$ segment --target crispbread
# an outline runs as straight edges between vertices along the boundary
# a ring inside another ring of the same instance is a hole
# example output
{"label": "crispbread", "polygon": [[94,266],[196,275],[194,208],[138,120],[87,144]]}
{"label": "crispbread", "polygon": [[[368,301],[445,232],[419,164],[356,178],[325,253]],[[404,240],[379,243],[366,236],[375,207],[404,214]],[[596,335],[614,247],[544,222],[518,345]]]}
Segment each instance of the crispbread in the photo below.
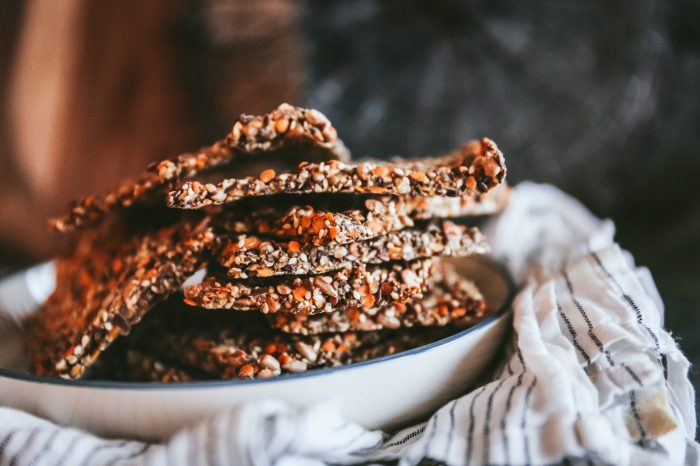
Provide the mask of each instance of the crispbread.
{"label": "crispbread", "polygon": [[125,334],[155,305],[177,290],[187,278],[205,263],[215,237],[205,221],[184,220],[153,232],[130,234],[117,224],[92,237],[87,234],[72,256],[58,263],[57,289],[27,325],[27,347],[34,372],[41,375],[51,375],[72,379],[81,377],[83,373],[118,336]]}
{"label": "crispbread", "polygon": [[256,283],[231,279],[224,274],[207,276],[201,283],[189,286],[185,290],[185,302],[190,305],[210,309],[229,309],[249,311],[253,310],[265,313],[283,312],[313,314],[345,309],[349,307],[360,307],[369,308],[395,301],[402,302],[421,297],[427,286],[433,267],[433,259],[423,259],[405,263],[398,263],[379,266],[368,266],[364,264],[356,264],[324,275],[271,277]]}
{"label": "crispbread", "polygon": [[271,170],[264,170],[259,177],[231,178],[215,183],[185,182],[177,189],[168,193],[167,202],[170,207],[186,209],[197,209],[209,205],[221,205],[247,198],[294,193],[344,193],[388,195],[437,196],[474,196],[486,192],[503,181],[506,171],[502,154],[493,141],[484,138],[478,141],[471,141],[454,153],[446,156],[411,161],[399,160],[392,162],[364,162],[349,164],[338,161],[315,163],[302,162],[296,170],[279,174]]}
{"label": "crispbread", "polygon": [[385,306],[369,309],[355,308],[311,316],[298,314],[278,313],[268,317],[270,324],[285,332],[299,334],[312,334],[354,331],[374,331],[384,329],[395,329],[413,327],[430,327],[450,325],[461,328],[472,325],[489,315],[490,309],[480,292],[473,282],[457,275],[454,271],[437,266],[441,273],[435,277],[436,282],[431,285],[430,291],[421,298],[405,303],[390,303]]}
{"label": "crispbread", "polygon": [[294,240],[300,243],[310,243],[317,246],[334,244],[339,245],[370,239],[406,228],[414,226],[416,220],[443,219],[499,213],[507,204],[510,188],[503,183],[483,195],[471,196],[449,197],[441,196],[405,196],[397,197],[391,196],[369,197],[361,195],[350,195],[355,200],[349,203],[344,199],[337,199],[338,195],[298,196],[308,203],[287,205],[290,200],[252,207],[246,206],[235,206],[231,209],[216,212],[214,220],[219,227],[227,232],[263,235],[272,238]]}
{"label": "crispbread", "polygon": [[229,276],[233,278],[266,277],[276,275],[294,275],[321,274],[347,267],[354,263],[371,264],[379,264],[391,261],[408,261],[436,256],[466,256],[472,254],[482,254],[488,252],[488,246],[484,238],[476,228],[469,229],[448,221],[440,223],[436,222],[418,227],[405,229],[369,240],[339,245],[328,245],[318,246],[293,240],[288,242],[269,240],[249,235],[237,235],[228,239],[222,239],[223,244],[217,254],[217,261],[226,268]]}

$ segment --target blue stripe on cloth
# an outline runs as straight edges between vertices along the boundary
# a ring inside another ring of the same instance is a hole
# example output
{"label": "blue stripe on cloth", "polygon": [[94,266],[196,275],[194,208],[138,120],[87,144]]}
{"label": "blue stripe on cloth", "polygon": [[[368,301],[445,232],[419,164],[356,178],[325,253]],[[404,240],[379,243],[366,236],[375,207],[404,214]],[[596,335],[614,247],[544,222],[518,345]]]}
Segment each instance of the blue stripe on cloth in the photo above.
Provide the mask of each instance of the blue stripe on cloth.
{"label": "blue stripe on cloth", "polygon": [[586,365],[589,366],[592,364],[591,358],[585,350],[581,345],[577,337],[577,333],[571,322],[564,312],[560,303],[558,299],[555,296],[555,303],[558,309],[558,313],[560,317],[564,322],[571,336],[571,341],[575,349],[576,349],[586,362]]}
{"label": "blue stripe on cloth", "polygon": [[135,452],[130,453],[126,455],[122,455],[116,456],[109,461],[105,466],[114,466],[119,463],[133,459],[143,455],[150,449],[151,445],[149,444],[143,444],[140,449]]}
{"label": "blue stripe on cloth", "polygon": [[653,342],[657,351],[660,349],[659,340],[657,336],[646,323],[644,323],[642,312],[630,295],[627,294],[613,274],[609,272],[596,252],[591,252],[590,256],[608,279],[602,281],[608,286],[613,285],[620,294],[622,299],[623,299],[636,315],[637,322],[647,331]]}
{"label": "blue stripe on cloth", "polygon": [[76,431],[70,431],[73,436],[73,438],[67,446],[64,452],[58,460],[55,466],[64,466],[64,465],[73,452],[76,446],[80,440],[84,438],[82,434]]}
{"label": "blue stripe on cloth", "polygon": [[510,449],[508,437],[506,428],[507,426],[507,418],[509,413],[512,406],[512,400],[515,390],[519,388],[522,384],[525,372],[521,372],[517,377],[516,384],[512,386],[508,394],[506,401],[505,409],[501,421],[500,425],[502,433],[504,452],[506,456],[506,464],[510,464]]}
{"label": "blue stripe on cloth", "polygon": [[7,448],[10,444],[18,431],[20,431],[20,429],[13,429],[15,430],[10,430],[0,444],[0,458],[3,458],[5,456],[4,453]]}
{"label": "blue stripe on cloth", "polygon": [[510,364],[510,359],[509,359],[506,366],[508,374],[511,376],[515,373],[513,371]]}
{"label": "blue stripe on cloth", "polygon": [[532,382],[528,388],[526,393],[521,423],[521,428],[523,435],[523,443],[524,453],[526,461],[526,465],[530,466],[532,463],[529,439],[526,428],[527,424],[527,418],[528,408],[532,392],[532,391],[537,383],[537,377],[534,377]]}
{"label": "blue stripe on cloth", "polygon": [[643,425],[642,420],[637,407],[636,398],[636,394],[633,389],[630,393],[630,404],[632,413],[636,424],[639,430],[641,438],[640,437],[640,442],[644,440],[647,436],[647,432]]}
{"label": "blue stripe on cloth", "polygon": [[41,432],[42,428],[38,427],[34,427],[28,434],[27,437],[14,454],[11,459],[9,466],[16,466],[21,459],[25,452],[29,450],[35,439],[37,435]]}
{"label": "blue stripe on cloth", "polygon": [[642,381],[639,377],[630,367],[623,363],[621,363],[622,366],[635,381],[636,382],[641,386],[639,387],[644,387],[644,385]]}
{"label": "blue stripe on cloth", "polygon": [[487,401],[486,410],[483,433],[484,437],[483,446],[484,444],[483,463],[486,464],[490,464],[490,422],[493,405],[493,401],[496,394],[504,384],[507,379],[502,379],[496,386],[490,395]]}
{"label": "blue stripe on cloth", "polygon": [[[588,334],[591,339],[605,355],[608,362],[614,368],[615,363],[610,352],[606,349],[602,343],[593,332],[593,327],[591,322],[582,306],[575,296],[573,287],[569,277],[566,271],[562,271],[562,275],[564,279],[571,299],[582,316],[588,327]],[[641,379],[629,366],[624,366],[625,369],[635,381],[641,384]],[[631,394],[630,407],[636,420],[638,418],[638,414],[636,404],[632,395]]]}
{"label": "blue stripe on cloth", "polygon": [[[433,440],[437,432],[437,426],[439,418],[441,412],[439,409],[432,417],[430,421],[426,430],[426,435],[428,436],[425,443],[426,446],[425,451],[423,454],[423,458],[429,457],[430,453],[430,449],[433,445]],[[430,427],[432,424],[432,430]]]}
{"label": "blue stripe on cloth", "polygon": [[466,464],[469,465],[471,461],[471,459],[473,448],[473,437],[475,425],[474,407],[476,401],[485,390],[487,386],[482,386],[480,390],[473,396],[469,408],[469,424],[466,449]]}
{"label": "blue stripe on cloth", "polygon": [[113,448],[122,448],[128,444],[128,441],[112,442],[114,441],[104,441],[96,445],[89,451],[80,466],[88,466],[93,463],[98,454],[103,451]]}
{"label": "blue stripe on cloth", "polygon": [[597,336],[593,331],[593,327],[592,322],[580,303],[575,296],[572,284],[566,271],[562,271],[562,276],[565,280],[566,286],[569,292],[570,298],[583,318],[588,328],[587,334],[605,356],[611,366],[616,366],[609,351],[605,347]]}
{"label": "blue stripe on cloth", "polygon": [[38,450],[33,458],[28,462],[26,466],[33,466],[38,464],[39,460],[50,451],[56,438],[63,431],[58,428],[54,428],[53,432],[40,448],[36,449]]}
{"label": "blue stripe on cloth", "polygon": [[395,446],[402,445],[410,440],[415,437],[421,434],[426,431],[426,426],[422,426],[417,429],[405,435],[398,441],[390,440],[390,443],[382,446],[382,449],[387,449]]}
{"label": "blue stripe on cloth", "polygon": [[521,351],[519,347],[519,346],[516,345],[516,352],[519,360],[521,364],[524,371],[527,371],[528,369]]}
{"label": "blue stripe on cloth", "polygon": [[455,435],[454,431],[455,423],[455,408],[457,404],[457,398],[451,402],[451,406],[449,412],[450,425],[449,430],[448,438],[446,443],[446,447],[444,457],[447,458],[449,457],[449,453],[453,440],[454,435]]}

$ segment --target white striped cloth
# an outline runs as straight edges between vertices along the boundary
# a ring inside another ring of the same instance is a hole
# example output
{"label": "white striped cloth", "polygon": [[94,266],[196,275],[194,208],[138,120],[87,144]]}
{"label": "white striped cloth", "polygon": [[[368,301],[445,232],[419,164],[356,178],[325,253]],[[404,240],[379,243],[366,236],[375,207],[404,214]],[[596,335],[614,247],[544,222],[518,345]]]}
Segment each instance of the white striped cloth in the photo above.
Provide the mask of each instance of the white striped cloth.
{"label": "white striped cloth", "polygon": [[631,257],[613,242],[614,228],[610,221],[600,222],[574,200],[552,187],[527,183],[515,188],[509,209],[487,227],[495,252],[523,285],[514,303],[514,331],[504,363],[490,382],[445,405],[426,422],[390,435],[343,421],[333,405],[321,404],[300,411],[275,400],[250,404],[183,431],[164,444],[148,444],[136,441],[100,439],[84,432],[59,426],[7,408],[0,408],[0,465],[223,465],[227,464],[292,466],[299,465],[352,464],[547,465],[551,464],[640,465],[698,465],[700,447],[694,440],[696,424],[693,388],[686,377],[690,365],[663,326],[663,306],[648,270],[634,266]]}

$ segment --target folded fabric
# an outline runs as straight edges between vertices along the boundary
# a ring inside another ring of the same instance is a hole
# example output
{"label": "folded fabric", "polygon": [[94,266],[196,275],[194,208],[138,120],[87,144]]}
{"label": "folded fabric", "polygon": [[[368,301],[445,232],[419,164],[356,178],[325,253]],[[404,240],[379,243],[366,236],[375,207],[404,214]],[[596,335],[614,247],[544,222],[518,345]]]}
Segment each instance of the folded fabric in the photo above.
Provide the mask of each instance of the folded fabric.
{"label": "folded fabric", "polygon": [[60,464],[120,465],[223,464],[270,465],[372,464],[376,463],[474,465],[547,465],[556,463],[635,465],[698,465],[700,447],[694,440],[696,424],[693,389],[687,377],[689,364],[663,325],[663,305],[648,270],[634,266],[631,256],[613,242],[614,224],[594,218],[580,203],[549,186],[524,183],[515,188],[509,208],[486,228],[496,256],[506,264],[522,286],[514,302],[513,334],[506,357],[490,382],[443,406],[425,423],[388,435],[343,421],[333,405],[325,403],[299,410],[273,400],[246,405],[180,432],[165,444],[101,439],[74,429],[64,428],[8,408],[0,408],[0,463],[17,465]]}

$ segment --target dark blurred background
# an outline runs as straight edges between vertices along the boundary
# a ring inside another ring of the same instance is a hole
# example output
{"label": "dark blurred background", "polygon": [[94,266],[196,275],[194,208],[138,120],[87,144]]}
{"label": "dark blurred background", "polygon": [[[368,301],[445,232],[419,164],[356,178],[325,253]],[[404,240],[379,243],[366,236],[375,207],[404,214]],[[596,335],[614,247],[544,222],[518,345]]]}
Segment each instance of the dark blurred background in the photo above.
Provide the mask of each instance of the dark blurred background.
{"label": "dark blurred background", "polygon": [[700,2],[687,0],[536,1],[361,0],[353,1],[215,0],[187,1],[59,2],[34,0],[0,3],[0,262],[6,270],[50,256],[55,241],[47,232],[44,219],[60,212],[68,199],[115,184],[120,178],[136,173],[150,161],[208,144],[226,134],[239,112],[267,112],[283,101],[316,107],[328,115],[355,155],[422,155],[444,152],[473,136],[491,136],[506,153],[511,184],[526,179],[553,183],[581,199],[595,214],[616,220],[619,242],[652,271],[666,304],[667,323],[692,361],[700,362],[700,41]]}

